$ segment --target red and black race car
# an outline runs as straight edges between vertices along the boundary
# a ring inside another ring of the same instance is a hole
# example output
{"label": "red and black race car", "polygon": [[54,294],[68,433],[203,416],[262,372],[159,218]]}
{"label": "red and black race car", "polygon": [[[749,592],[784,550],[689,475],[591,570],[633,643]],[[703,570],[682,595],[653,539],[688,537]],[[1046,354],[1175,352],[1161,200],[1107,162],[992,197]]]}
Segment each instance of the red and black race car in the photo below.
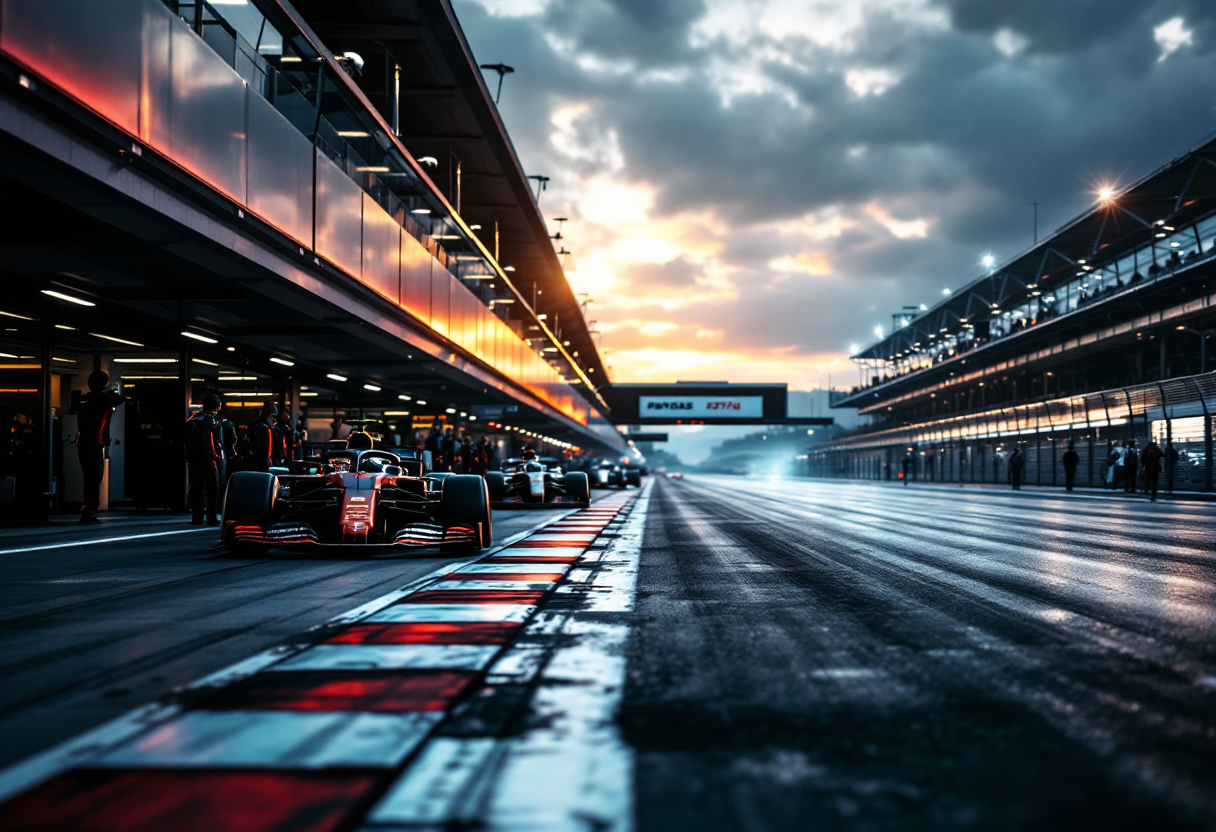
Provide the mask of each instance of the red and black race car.
{"label": "red and black race car", "polygon": [[304,463],[293,463],[289,473],[237,472],[229,481],[224,505],[221,544],[230,551],[245,552],[274,547],[410,547],[439,545],[446,550],[475,550],[491,546],[492,535],[490,503],[485,481],[477,475],[453,475],[440,478],[423,476],[421,461],[378,450],[336,450]]}

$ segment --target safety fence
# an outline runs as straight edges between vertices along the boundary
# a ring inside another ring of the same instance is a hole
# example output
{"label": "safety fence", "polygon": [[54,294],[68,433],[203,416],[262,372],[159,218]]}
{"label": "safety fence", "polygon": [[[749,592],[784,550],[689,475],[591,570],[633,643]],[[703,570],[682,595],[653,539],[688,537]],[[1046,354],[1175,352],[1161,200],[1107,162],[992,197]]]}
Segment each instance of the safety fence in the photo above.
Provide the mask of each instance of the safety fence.
{"label": "safety fence", "polygon": [[804,476],[873,479],[897,479],[904,475],[905,460],[910,460],[908,476],[925,482],[1008,482],[1008,456],[1019,447],[1025,458],[1024,481],[1029,484],[1064,485],[1063,456],[1070,442],[1079,457],[1077,485],[1091,487],[1115,484],[1114,451],[1134,441],[1141,449],[1151,438],[1165,448],[1168,441],[1177,452],[1177,461],[1164,475],[1176,490],[1213,491],[1213,433],[1216,428],[1216,376],[1216,372],[996,409],[914,425],[856,435],[815,448],[800,460]]}

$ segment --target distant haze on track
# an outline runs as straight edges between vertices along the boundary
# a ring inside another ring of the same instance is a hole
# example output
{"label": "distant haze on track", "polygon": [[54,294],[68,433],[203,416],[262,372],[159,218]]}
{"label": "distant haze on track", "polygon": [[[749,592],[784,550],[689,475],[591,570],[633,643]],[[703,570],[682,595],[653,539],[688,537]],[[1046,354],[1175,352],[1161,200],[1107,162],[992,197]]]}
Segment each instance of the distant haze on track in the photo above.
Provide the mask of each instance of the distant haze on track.
{"label": "distant haze on track", "polygon": [[1216,75],[1216,4],[1199,0],[860,0],[848,4],[823,0],[601,0],[453,0],[478,62],[506,62],[517,70],[505,80],[500,109],[528,173],[552,177],[540,203],[547,217],[570,217],[563,231],[572,285],[593,298],[588,317],[598,321],[615,381],[667,381],[695,376],[741,381],[787,381],[795,390],[855,384],[846,351],[869,341],[903,305],[931,303],[979,275],[985,252],[1002,262],[1032,242],[1032,202],[1038,202],[1040,236],[1087,208],[1099,183],[1128,183],[1167,161],[1216,127],[1212,80]]}

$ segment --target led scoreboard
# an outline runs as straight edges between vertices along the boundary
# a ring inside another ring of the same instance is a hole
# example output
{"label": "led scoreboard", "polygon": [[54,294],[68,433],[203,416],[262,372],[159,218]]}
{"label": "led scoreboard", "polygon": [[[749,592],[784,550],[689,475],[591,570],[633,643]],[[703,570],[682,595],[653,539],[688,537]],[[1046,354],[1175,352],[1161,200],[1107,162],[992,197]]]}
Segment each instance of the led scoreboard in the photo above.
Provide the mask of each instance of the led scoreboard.
{"label": "led scoreboard", "polygon": [[611,407],[611,419],[618,424],[755,424],[778,423],[786,421],[788,392],[785,384],[740,385],[710,382],[682,382],[675,384],[614,384],[607,388],[604,394]]}

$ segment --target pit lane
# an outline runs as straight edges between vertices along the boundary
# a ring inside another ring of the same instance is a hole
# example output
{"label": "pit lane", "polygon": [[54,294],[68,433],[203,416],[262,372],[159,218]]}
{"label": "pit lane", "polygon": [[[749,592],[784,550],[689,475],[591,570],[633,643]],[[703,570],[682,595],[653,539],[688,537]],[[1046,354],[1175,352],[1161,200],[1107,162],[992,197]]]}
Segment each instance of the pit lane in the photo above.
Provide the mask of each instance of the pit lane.
{"label": "pit lane", "polygon": [[[385,559],[356,560],[291,557],[280,552],[265,558],[236,558],[212,547],[217,531],[191,529],[182,517],[126,516],[115,512],[99,526],[83,529],[68,523],[0,531],[0,557],[6,578],[0,585],[0,674],[6,681],[0,688],[0,765],[8,765],[107,721],[191,681],[265,649],[456,560],[433,551]],[[493,512],[495,543],[569,513],[572,507],[547,511]]]}

